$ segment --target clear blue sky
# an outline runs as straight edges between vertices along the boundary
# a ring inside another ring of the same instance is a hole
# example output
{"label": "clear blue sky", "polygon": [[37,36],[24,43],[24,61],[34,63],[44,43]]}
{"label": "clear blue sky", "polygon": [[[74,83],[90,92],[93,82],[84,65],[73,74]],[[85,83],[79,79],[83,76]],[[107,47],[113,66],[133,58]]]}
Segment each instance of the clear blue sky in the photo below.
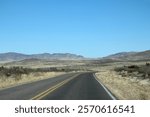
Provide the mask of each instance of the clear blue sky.
{"label": "clear blue sky", "polygon": [[25,53],[27,54],[48,52],[49,53],[72,53],[79,54],[83,55],[87,57],[100,57],[104,56],[118,52],[127,51],[141,51],[150,49],[150,0],[0,0],[0,53],[12,51],[15,52]]}

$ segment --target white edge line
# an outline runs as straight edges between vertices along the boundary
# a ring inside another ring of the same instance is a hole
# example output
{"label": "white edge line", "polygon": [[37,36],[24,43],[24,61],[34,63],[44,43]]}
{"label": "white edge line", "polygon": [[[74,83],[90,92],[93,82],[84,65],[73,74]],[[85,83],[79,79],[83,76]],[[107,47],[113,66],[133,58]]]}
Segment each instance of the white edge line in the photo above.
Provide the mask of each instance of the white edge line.
{"label": "white edge line", "polygon": [[113,100],[117,100],[110,92],[102,83],[98,80],[94,73],[93,74],[93,75],[95,78],[100,84],[109,95]]}

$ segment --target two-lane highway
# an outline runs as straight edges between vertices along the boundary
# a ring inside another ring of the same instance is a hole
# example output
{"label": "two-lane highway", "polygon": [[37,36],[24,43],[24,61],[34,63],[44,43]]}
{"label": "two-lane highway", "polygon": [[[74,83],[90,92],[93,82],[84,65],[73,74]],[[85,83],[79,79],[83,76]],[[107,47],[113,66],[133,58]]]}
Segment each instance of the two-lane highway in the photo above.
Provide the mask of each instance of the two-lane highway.
{"label": "two-lane highway", "polygon": [[37,100],[110,100],[115,99],[111,94],[101,83],[97,81],[93,74],[94,73],[74,73],[72,74],[68,74],[56,77],[31,83],[18,86],[6,89],[0,91],[0,99],[3,100],[26,100],[30,99]]}
{"label": "two-lane highway", "polygon": [[31,83],[18,86],[2,90],[0,90],[0,100],[27,100],[31,99],[40,93],[45,91],[50,88],[56,85],[61,82],[71,78],[72,77],[78,75],[76,74],[65,74],[67,75],[62,75],[57,77],[43,80]]}

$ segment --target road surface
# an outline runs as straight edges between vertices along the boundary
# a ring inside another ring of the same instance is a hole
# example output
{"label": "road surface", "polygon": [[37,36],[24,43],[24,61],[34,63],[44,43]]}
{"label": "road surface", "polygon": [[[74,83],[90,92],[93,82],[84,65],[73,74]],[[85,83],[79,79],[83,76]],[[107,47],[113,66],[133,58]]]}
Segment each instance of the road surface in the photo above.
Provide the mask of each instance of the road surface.
{"label": "road surface", "polygon": [[94,73],[73,73],[71,74],[67,74],[53,78],[48,79],[35,82],[14,87],[9,88],[2,90],[0,90],[0,100],[111,100],[115,99],[113,95],[99,82],[96,79],[93,74]]}

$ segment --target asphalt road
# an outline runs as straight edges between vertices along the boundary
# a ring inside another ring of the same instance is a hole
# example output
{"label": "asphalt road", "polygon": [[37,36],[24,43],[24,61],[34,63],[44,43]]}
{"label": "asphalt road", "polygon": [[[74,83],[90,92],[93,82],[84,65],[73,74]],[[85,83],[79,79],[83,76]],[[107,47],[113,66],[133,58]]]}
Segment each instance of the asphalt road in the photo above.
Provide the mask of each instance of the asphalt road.
{"label": "asphalt road", "polygon": [[111,94],[101,83],[97,81],[93,74],[94,73],[74,73],[72,74],[68,74],[44,80],[31,83],[18,86],[9,88],[8,89],[0,90],[0,100],[30,100],[28,99],[37,100],[111,100],[115,99]]}

